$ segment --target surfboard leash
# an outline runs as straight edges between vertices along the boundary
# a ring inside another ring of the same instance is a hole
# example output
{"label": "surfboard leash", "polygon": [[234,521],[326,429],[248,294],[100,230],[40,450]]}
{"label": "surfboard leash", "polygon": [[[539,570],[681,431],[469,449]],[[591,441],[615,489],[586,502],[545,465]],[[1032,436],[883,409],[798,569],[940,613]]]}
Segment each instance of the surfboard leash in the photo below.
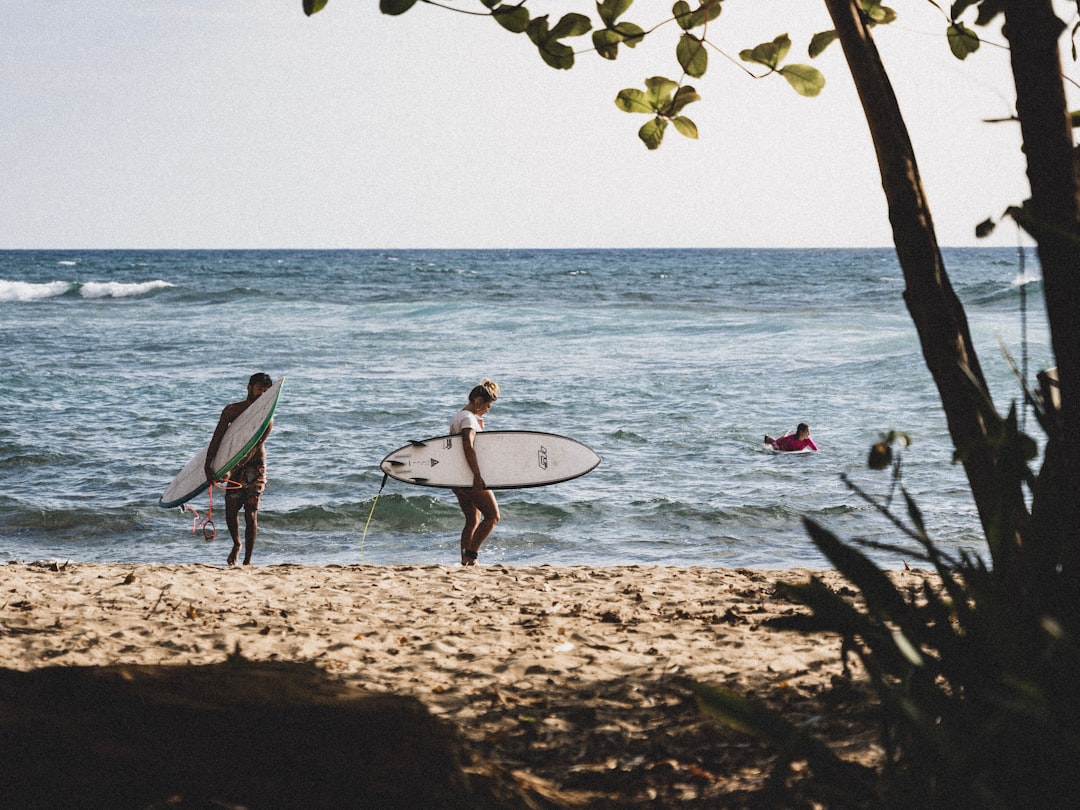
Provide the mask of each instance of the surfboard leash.
{"label": "surfboard leash", "polygon": [[372,506],[366,523],[363,530],[360,550],[361,558],[361,562],[363,562],[364,556],[364,546],[369,526],[373,516],[376,505],[388,479],[389,475],[385,473],[378,492],[373,500]]}
{"label": "surfboard leash", "polygon": [[216,527],[212,519],[213,507],[213,492],[216,487],[225,491],[243,487],[240,483],[227,478],[219,482],[215,481],[208,489],[209,495],[209,504],[206,517],[201,520],[198,510],[186,503],[182,506],[182,511],[190,510],[194,514],[192,532],[195,533],[201,530],[205,541],[210,542],[216,538]]}

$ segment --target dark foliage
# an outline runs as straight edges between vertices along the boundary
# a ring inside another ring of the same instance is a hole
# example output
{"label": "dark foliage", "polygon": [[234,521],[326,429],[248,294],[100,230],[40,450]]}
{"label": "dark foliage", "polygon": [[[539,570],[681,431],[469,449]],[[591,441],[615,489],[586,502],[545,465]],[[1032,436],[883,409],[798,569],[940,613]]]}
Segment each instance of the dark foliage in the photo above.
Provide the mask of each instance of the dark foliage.
{"label": "dark foliage", "polygon": [[[1080,669],[1080,594],[1071,578],[1063,574],[1054,551],[1029,529],[1026,544],[1013,542],[1007,517],[1000,522],[1002,535],[990,539],[992,566],[964,553],[955,558],[942,552],[929,537],[916,506],[901,486],[907,509],[907,523],[892,515],[888,507],[877,504],[917,546],[903,549],[907,560],[915,556],[935,572],[921,586],[902,589],[864,553],[868,541],[843,541],[813,521],[804,522],[814,543],[862,595],[858,605],[816,580],[779,586],[790,598],[811,608],[811,615],[794,615],[773,620],[773,626],[809,633],[840,633],[846,655],[857,657],[879,700],[880,743],[886,753],[882,774],[870,781],[854,777],[848,765],[813,735],[743,696],[706,686],[695,687],[701,704],[709,712],[758,735],[806,760],[822,780],[843,793],[836,806],[954,808],[1071,807],[1080,758],[1080,695],[1074,686]],[[1029,477],[1023,464],[1013,463],[1026,443],[1013,414],[1003,423],[996,474]]]}

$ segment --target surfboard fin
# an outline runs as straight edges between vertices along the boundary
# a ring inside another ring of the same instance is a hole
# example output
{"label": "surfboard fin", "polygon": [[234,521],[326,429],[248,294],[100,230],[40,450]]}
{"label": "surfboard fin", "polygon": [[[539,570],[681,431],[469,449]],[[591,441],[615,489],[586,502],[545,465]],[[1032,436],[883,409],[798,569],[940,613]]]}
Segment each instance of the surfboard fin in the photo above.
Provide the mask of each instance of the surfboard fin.
{"label": "surfboard fin", "polygon": [[430,479],[424,478],[414,477],[410,479],[410,480],[417,484],[425,484]]}

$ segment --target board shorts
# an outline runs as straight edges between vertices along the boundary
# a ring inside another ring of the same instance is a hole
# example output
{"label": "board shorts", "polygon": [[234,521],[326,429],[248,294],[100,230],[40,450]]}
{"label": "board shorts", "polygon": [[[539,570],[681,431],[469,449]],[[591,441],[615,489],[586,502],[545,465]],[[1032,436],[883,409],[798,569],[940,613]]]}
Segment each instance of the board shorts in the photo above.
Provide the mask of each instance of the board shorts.
{"label": "board shorts", "polygon": [[237,467],[228,474],[228,479],[232,482],[226,490],[226,503],[236,507],[245,506],[249,509],[255,510],[259,508],[260,500],[266,485],[266,468],[264,464],[256,464],[247,466]]}

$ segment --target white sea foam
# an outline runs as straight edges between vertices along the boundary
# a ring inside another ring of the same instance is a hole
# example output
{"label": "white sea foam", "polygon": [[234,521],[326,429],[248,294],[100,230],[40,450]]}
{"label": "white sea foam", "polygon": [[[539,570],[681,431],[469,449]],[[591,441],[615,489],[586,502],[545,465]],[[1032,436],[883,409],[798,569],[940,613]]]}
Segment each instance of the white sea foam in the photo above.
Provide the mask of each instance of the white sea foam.
{"label": "white sea foam", "polygon": [[176,286],[168,282],[161,280],[133,283],[109,282],[88,282],[81,284],[74,282],[60,280],[41,283],[5,280],[0,280],[0,302],[39,301],[62,296],[76,288],[84,299],[121,298],[140,296],[160,289]]}
{"label": "white sea foam", "polygon": [[1025,286],[1037,282],[1041,282],[1042,278],[1040,274],[1032,274],[1025,272],[1016,275],[1011,282],[1012,286],[1016,287]]}
{"label": "white sea foam", "polygon": [[71,289],[72,283],[65,281],[55,281],[43,283],[35,283],[19,281],[0,280],[0,302],[25,301],[35,301],[47,299],[63,295]]}
{"label": "white sea foam", "polygon": [[132,283],[108,282],[89,282],[82,284],[80,292],[82,297],[88,299],[111,298],[120,298],[138,296],[160,289],[176,286],[168,282],[160,280],[146,282]]}

